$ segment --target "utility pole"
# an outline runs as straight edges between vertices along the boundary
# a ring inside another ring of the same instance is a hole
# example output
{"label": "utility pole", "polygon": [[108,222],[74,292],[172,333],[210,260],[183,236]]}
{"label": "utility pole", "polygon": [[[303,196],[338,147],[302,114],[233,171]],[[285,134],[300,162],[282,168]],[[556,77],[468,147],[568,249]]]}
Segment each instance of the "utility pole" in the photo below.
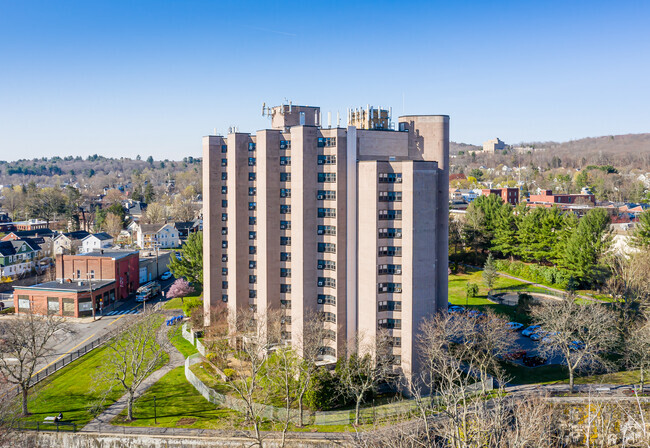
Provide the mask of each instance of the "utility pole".
{"label": "utility pole", "polygon": [[95,308],[95,304],[93,299],[92,284],[91,277],[89,272],[86,273],[86,274],[89,284],[89,292],[91,300],[91,304],[93,321],[97,320],[96,319]]}

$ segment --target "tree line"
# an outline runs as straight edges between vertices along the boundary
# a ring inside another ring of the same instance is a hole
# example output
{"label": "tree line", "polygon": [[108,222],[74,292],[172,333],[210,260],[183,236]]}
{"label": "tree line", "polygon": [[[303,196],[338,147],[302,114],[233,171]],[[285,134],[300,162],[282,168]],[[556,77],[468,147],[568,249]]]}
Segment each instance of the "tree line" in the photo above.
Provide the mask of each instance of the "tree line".
{"label": "tree line", "polygon": [[467,248],[473,256],[473,261],[478,262],[480,254],[490,252],[500,258],[538,263],[555,269],[556,277],[554,282],[566,286],[595,286],[602,280],[605,269],[601,259],[610,244],[609,231],[610,218],[606,210],[598,208],[592,209],[579,219],[574,213],[566,213],[555,207],[528,207],[525,203],[514,207],[495,195],[477,197],[468,208],[463,223],[451,218],[450,225],[450,248],[455,258],[462,258]]}

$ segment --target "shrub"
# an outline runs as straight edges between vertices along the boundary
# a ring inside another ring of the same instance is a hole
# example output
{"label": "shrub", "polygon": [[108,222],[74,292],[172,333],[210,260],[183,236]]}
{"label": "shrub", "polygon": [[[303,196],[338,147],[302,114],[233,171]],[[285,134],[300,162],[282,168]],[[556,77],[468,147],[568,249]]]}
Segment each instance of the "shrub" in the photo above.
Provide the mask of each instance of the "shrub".
{"label": "shrub", "polygon": [[477,296],[479,291],[479,288],[477,284],[468,282],[466,285],[466,293],[468,298],[472,298]]}
{"label": "shrub", "polygon": [[202,298],[196,297],[187,297],[184,301],[182,308],[185,315],[191,318],[192,316],[192,312],[198,308],[202,308],[203,302]]}
{"label": "shrub", "polygon": [[232,380],[236,375],[237,374],[236,370],[235,370],[231,368],[227,368],[223,370],[224,375],[226,376],[226,380],[228,381],[232,381]]}

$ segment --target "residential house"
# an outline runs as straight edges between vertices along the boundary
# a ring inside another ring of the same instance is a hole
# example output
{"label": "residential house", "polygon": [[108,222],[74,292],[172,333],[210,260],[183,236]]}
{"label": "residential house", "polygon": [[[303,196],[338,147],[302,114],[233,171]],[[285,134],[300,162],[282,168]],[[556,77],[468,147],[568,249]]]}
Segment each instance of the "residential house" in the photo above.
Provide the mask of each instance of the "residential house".
{"label": "residential house", "polygon": [[0,239],[0,241],[8,241],[30,239],[36,242],[40,247],[43,256],[51,256],[54,247],[53,240],[59,234],[48,228],[42,228],[44,229],[26,230],[19,230],[10,232]]}
{"label": "residential house", "polygon": [[140,249],[171,248],[175,248],[180,246],[180,241],[179,232],[173,223],[143,224],[133,221],[127,228],[131,233],[133,241]]}
{"label": "residential house", "polygon": [[181,244],[186,241],[190,233],[194,233],[199,231],[199,221],[201,221],[197,219],[193,221],[175,222],[174,225],[178,231],[178,234]]}
{"label": "residential house", "polygon": [[125,211],[126,215],[131,217],[137,220],[141,218],[147,208],[147,204],[143,202],[129,199],[130,200],[124,200],[122,204]]}
{"label": "residential house", "polygon": [[0,241],[0,276],[5,277],[15,277],[30,273],[36,266],[38,259],[42,256],[41,247],[32,240],[28,239],[22,240]]}
{"label": "residential house", "polygon": [[82,240],[90,235],[90,233],[86,231],[76,231],[72,232],[63,233],[54,238],[54,255],[67,254],[74,254],[79,253],[82,245]]}
{"label": "residential house", "polygon": [[107,249],[113,247],[113,237],[105,232],[99,232],[101,233],[91,234],[82,239],[82,253],[88,253],[100,249]]}

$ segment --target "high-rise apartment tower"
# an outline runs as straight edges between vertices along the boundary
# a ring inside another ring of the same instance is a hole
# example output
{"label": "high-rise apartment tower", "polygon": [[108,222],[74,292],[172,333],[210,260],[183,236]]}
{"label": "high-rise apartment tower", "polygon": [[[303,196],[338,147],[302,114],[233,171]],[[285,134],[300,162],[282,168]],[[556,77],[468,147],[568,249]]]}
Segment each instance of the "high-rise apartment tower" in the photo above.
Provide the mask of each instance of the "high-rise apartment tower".
{"label": "high-rise apartment tower", "polygon": [[207,136],[203,138],[204,302],[205,310],[223,300],[231,314],[245,308],[282,310],[283,337],[288,341],[299,340],[307,316],[318,312],[329,333],[322,347],[323,359],[332,361],[345,354],[347,343],[359,335],[372,339],[383,328],[393,335],[393,356],[406,375],[417,368],[416,337],[421,320],[447,306],[448,246],[449,117],[444,115],[412,115],[399,117],[396,130],[389,110],[369,107],[348,111],[348,128],[322,126],[319,107],[286,105],[265,109],[271,118],[272,127],[253,134],[232,132],[225,136]]}

